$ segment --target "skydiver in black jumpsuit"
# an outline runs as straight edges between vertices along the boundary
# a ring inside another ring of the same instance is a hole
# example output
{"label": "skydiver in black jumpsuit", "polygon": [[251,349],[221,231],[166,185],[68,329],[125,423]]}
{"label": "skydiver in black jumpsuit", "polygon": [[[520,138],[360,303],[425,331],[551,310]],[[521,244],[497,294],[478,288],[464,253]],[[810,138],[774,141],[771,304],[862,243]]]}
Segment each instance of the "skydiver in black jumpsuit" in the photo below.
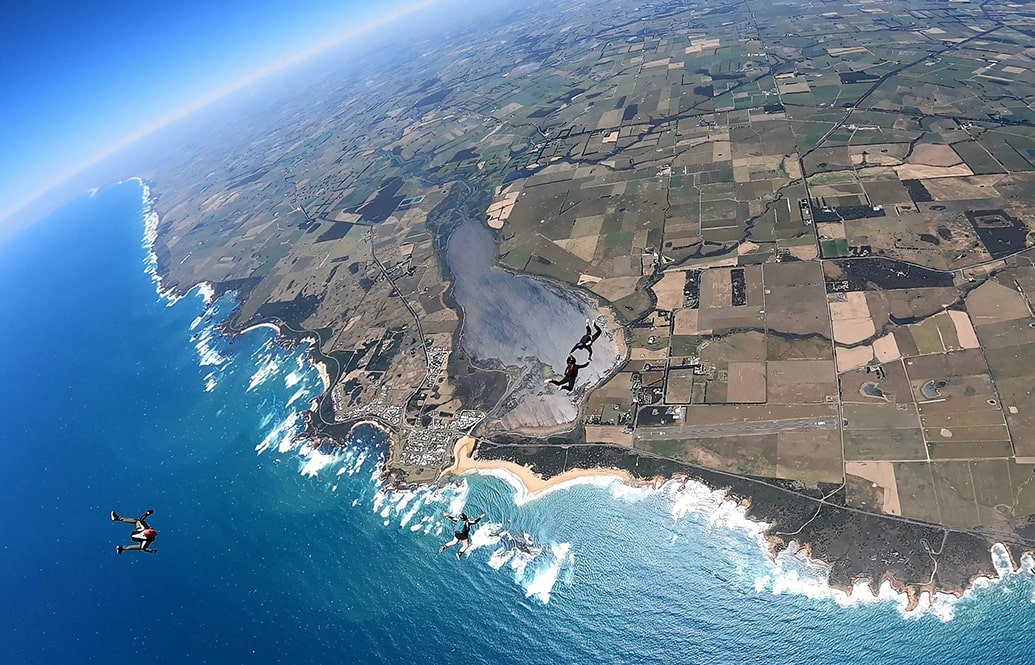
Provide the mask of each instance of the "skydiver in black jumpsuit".
{"label": "skydiver in black jumpsuit", "polygon": [[592,359],[593,350],[592,349],[592,344],[602,333],[600,326],[594,322],[593,324],[595,331],[590,328],[591,321],[587,318],[586,325],[586,333],[575,346],[573,346],[570,352],[571,353],[579,349],[586,349],[589,353],[589,358]]}

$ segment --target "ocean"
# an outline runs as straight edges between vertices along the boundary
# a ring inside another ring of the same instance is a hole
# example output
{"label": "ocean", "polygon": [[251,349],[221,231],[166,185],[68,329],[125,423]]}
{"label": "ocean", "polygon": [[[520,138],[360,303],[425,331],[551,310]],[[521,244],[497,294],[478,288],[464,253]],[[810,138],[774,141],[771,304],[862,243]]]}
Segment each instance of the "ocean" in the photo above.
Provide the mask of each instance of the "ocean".
{"label": "ocean", "polygon": [[[1030,663],[1035,659],[1033,577],[1024,571],[978,587],[961,600],[938,598],[907,614],[904,598],[885,588],[880,601],[858,590],[851,598],[826,587],[824,567],[791,552],[773,560],[764,552],[760,526],[744,519],[743,509],[700,485],[632,489],[608,479],[566,486],[530,499],[501,477],[471,476],[430,489],[386,493],[375,480],[384,439],[374,428],[360,428],[345,451],[316,450],[298,438],[298,412],[323,388],[303,346],[284,348],[267,327],[227,340],[215,328],[234,303],[197,288],[177,300],[161,295],[146,245],[149,234],[139,181],[129,181],[86,196],[0,246],[0,306],[3,310],[0,430],[5,449],[0,467],[0,516],[6,525],[0,552],[3,598],[0,632],[4,663],[537,663],[980,663]],[[436,550],[451,535],[440,513],[462,509],[487,516],[474,533],[474,549],[463,562]],[[115,553],[115,544],[128,544],[130,526],[109,521],[111,509],[132,517],[152,508],[158,554]]]}

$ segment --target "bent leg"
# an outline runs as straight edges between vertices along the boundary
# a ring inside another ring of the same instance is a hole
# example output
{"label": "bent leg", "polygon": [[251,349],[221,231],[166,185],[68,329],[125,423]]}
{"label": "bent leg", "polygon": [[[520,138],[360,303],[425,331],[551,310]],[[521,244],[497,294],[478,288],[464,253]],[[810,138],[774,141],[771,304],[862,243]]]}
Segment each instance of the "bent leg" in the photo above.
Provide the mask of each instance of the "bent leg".
{"label": "bent leg", "polygon": [[137,520],[129,518],[122,517],[117,515],[115,515],[113,519],[115,521],[127,523],[132,524],[136,524]]}
{"label": "bent leg", "polygon": [[454,538],[447,543],[443,545],[439,548],[439,552],[443,552],[445,550],[454,546],[460,542],[455,536]]}
{"label": "bent leg", "polygon": [[[602,334],[602,330],[598,324],[594,323],[595,331],[592,335],[591,343],[596,341],[595,340]],[[587,334],[589,331],[589,326],[587,326]]]}
{"label": "bent leg", "polygon": [[141,542],[137,542],[132,545],[128,546],[122,546],[122,551],[137,550],[143,550],[147,544]]}

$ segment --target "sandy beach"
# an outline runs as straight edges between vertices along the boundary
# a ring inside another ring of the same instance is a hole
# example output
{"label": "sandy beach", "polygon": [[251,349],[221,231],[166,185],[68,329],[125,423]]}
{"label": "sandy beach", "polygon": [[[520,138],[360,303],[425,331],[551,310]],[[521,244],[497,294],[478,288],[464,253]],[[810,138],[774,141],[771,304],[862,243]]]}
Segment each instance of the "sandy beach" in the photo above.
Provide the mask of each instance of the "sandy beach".
{"label": "sandy beach", "polygon": [[476,441],[474,437],[466,436],[459,439],[454,446],[454,463],[443,471],[442,476],[461,475],[471,472],[503,472],[517,480],[527,493],[525,499],[533,499],[537,495],[557,486],[584,478],[597,477],[615,478],[630,485],[641,485],[645,482],[635,478],[623,470],[599,468],[595,469],[573,469],[546,479],[534,473],[530,468],[502,460],[478,460],[471,457]]}
{"label": "sandy beach", "polygon": [[262,328],[269,328],[276,332],[279,336],[281,332],[280,329],[276,324],[269,322],[261,322],[252,325],[240,331],[239,335],[243,335],[254,330]]}

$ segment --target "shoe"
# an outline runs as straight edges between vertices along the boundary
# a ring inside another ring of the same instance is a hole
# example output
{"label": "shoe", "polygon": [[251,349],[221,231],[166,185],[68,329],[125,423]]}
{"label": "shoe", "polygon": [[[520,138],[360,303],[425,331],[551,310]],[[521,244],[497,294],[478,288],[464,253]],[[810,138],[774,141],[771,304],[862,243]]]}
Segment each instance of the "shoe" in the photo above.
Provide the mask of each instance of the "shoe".
{"label": "shoe", "polygon": [[445,546],[441,546],[438,551],[440,554],[446,550]]}
{"label": "shoe", "polygon": [[590,326],[591,322],[591,319],[587,318],[586,321],[586,325],[587,327]]}
{"label": "shoe", "polygon": [[121,555],[123,552],[123,546],[116,546],[116,551],[118,555]]}
{"label": "shoe", "polygon": [[118,514],[114,511],[111,511],[110,515],[112,521],[117,521],[119,518]]}
{"label": "shoe", "polygon": [[462,559],[463,554],[464,553],[459,551],[456,553],[456,557],[458,561]]}
{"label": "shoe", "polygon": [[154,513],[154,509],[150,509],[146,511],[145,516],[149,516],[153,514]]}

